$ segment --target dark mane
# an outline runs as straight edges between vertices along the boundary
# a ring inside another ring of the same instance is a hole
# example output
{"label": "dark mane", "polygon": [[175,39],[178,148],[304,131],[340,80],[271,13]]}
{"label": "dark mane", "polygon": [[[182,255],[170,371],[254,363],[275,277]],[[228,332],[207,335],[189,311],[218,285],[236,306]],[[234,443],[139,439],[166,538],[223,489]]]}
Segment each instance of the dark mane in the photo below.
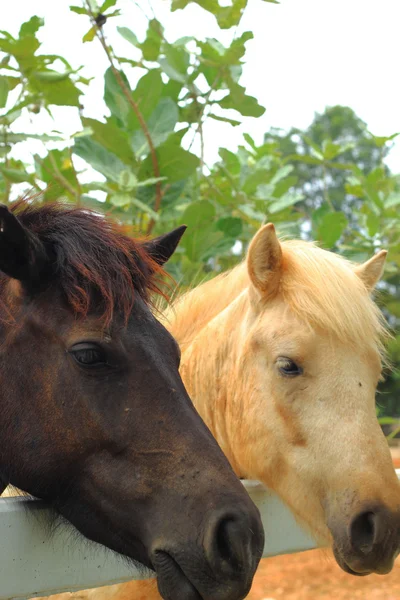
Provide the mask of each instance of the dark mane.
{"label": "dark mane", "polygon": [[148,303],[151,292],[164,295],[161,289],[161,277],[164,273],[163,269],[145,252],[141,244],[124,234],[121,227],[93,212],[60,203],[41,205],[20,200],[9,207],[25,227],[37,235],[53,255],[55,265],[53,271],[69,305],[80,316],[86,316],[96,302],[97,312],[101,306],[102,317],[107,324],[111,322],[115,308],[120,310],[126,319],[130,315],[134,300],[134,294],[137,293]]}

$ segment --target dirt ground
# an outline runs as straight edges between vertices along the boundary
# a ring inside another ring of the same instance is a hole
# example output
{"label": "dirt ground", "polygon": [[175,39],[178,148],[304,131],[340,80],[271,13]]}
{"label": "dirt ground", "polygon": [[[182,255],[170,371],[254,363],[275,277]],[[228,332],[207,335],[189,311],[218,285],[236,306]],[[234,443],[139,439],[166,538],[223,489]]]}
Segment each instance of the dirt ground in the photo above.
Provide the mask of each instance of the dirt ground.
{"label": "dirt ground", "polygon": [[326,600],[400,600],[400,561],[398,561],[392,573],[384,577],[376,575],[360,578],[348,575],[340,569],[329,554],[320,550],[316,550],[288,556],[280,556],[262,560],[253,584],[252,591],[246,600],[307,600],[311,599]]}

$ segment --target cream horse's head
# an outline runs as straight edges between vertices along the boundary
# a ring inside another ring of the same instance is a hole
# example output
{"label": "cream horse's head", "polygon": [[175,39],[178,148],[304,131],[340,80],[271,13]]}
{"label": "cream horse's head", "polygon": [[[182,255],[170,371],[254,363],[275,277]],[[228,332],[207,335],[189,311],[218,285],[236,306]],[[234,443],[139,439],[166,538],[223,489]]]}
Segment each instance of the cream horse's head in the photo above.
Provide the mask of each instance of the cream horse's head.
{"label": "cream horse's head", "polygon": [[272,224],[268,224],[257,233],[249,247],[247,265],[250,285],[246,292],[249,298],[247,315],[241,331],[241,348],[237,363],[242,377],[231,383],[238,386],[236,397],[247,399],[241,409],[240,443],[245,469],[273,488],[318,538],[332,543],[337,561],[344,570],[352,574],[388,573],[400,548],[400,487],[393,468],[387,443],[376,419],[375,394],[381,371],[385,326],[380,312],[369,296],[383,271],[386,254],[383,250],[363,265],[355,265],[336,255],[304,242],[279,242]]}

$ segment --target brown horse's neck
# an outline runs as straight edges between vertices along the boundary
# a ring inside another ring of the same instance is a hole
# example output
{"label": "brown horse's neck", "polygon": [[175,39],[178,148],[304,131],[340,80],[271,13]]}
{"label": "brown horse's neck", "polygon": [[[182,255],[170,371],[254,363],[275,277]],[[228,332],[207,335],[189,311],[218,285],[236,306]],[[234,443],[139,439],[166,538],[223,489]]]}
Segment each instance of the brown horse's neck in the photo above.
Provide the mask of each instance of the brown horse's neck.
{"label": "brown horse's neck", "polygon": [[243,383],[235,382],[241,370],[239,365],[240,339],[242,325],[250,315],[247,288],[247,273],[244,265],[239,265],[236,269],[205,284],[185,295],[173,307],[173,317],[167,314],[167,325],[180,344],[182,350],[181,375],[196,408],[218,442],[238,476],[246,475],[246,467],[242,465],[238,455],[241,446],[240,439],[240,410],[242,405],[238,396]]}
{"label": "brown horse's neck", "polygon": [[1,474],[0,475],[0,497],[6,488],[8,484],[2,479]]}

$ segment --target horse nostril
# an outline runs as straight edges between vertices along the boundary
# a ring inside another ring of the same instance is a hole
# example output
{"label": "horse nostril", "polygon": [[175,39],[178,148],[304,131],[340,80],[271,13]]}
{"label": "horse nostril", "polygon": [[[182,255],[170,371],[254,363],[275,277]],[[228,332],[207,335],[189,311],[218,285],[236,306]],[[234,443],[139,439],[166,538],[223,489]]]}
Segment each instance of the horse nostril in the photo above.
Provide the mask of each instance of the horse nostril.
{"label": "horse nostril", "polygon": [[244,549],[243,536],[240,525],[232,518],[222,518],[217,527],[216,534],[216,542],[219,558],[229,563],[234,569],[243,568]]}
{"label": "horse nostril", "polygon": [[210,565],[216,572],[220,571],[230,576],[234,574],[238,575],[249,569],[253,562],[253,554],[256,554],[255,543],[249,521],[246,515],[237,514],[233,512],[221,514],[211,520],[208,524],[204,541],[204,547]]}
{"label": "horse nostril", "polygon": [[377,515],[373,512],[370,511],[359,514],[352,522],[350,528],[350,538],[352,546],[363,554],[365,555],[370,553],[373,549],[377,533]]}

